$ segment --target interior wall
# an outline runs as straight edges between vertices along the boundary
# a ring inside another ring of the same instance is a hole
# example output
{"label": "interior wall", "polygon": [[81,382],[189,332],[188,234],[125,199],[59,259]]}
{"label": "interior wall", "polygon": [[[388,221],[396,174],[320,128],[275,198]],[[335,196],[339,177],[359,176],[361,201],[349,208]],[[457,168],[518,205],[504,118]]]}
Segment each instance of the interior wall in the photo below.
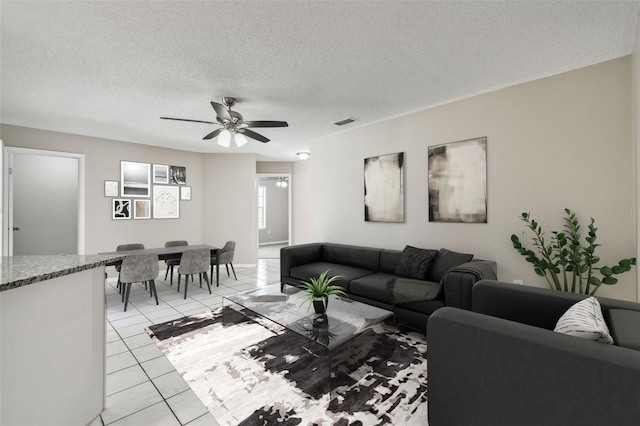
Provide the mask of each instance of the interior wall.
{"label": "interior wall", "polygon": [[[636,207],[636,239],[637,243],[636,248],[636,257],[640,259],[640,165],[640,18],[637,24],[636,33],[636,37],[634,49],[632,56],[632,83],[634,90],[633,115],[632,124],[634,129],[635,141],[635,165]],[[636,273],[636,300],[640,300],[640,268],[636,268]]]}
{"label": "interior wall", "polygon": [[[117,245],[132,242],[142,242],[149,247],[163,246],[166,241],[184,239],[193,244],[222,245],[226,239],[235,239],[237,243],[235,264],[255,264],[256,258],[255,249],[246,249],[256,246],[255,226],[249,230],[247,224],[254,217],[255,157],[251,155],[204,154],[42,130],[2,124],[0,128],[0,135],[7,146],[78,153],[85,154],[85,209],[86,215],[85,250],[88,254],[114,250]],[[186,167],[187,184],[192,189],[192,200],[180,202],[180,219],[116,220],[111,219],[111,197],[104,197],[104,180],[120,180],[120,160],[172,165]],[[205,233],[205,217],[207,228]]]}
{"label": "interior wall", "polygon": [[[631,57],[615,60],[508,88],[318,139],[312,142],[313,165],[308,190],[325,208],[306,210],[311,217],[307,224],[313,240],[401,249],[407,244],[427,248],[446,248],[457,251],[474,253],[476,258],[497,260],[500,280],[523,279],[527,285],[546,286],[546,282],[535,274],[530,264],[513,249],[509,236],[516,232],[524,242],[530,238],[519,215],[528,210],[548,233],[562,228],[565,206],[577,213],[585,230],[590,216],[596,219],[601,264],[609,264],[636,254],[634,173],[632,119]],[[430,146],[483,136],[488,138],[488,224],[432,223],[428,221],[427,150]],[[405,152],[405,223],[376,223],[364,221],[363,158],[396,152]],[[635,300],[635,274],[621,275],[618,285],[599,289],[599,295]],[[301,212],[294,210],[297,231]],[[303,208],[297,199],[295,209]]]}
{"label": "interior wall", "polygon": [[221,246],[230,239],[236,242],[234,265],[255,265],[257,261],[257,227],[256,162],[254,154],[212,154],[203,156],[204,214],[203,238],[213,245]]}
{"label": "interior wall", "polygon": [[[293,162],[292,174],[293,178],[290,189],[292,202],[291,210],[292,222],[292,234],[290,237],[291,244],[301,244],[313,242],[314,234],[312,231],[312,219],[314,212],[320,202],[314,195],[311,170],[313,162],[313,155],[308,160]],[[327,208],[334,208],[330,206]]]}

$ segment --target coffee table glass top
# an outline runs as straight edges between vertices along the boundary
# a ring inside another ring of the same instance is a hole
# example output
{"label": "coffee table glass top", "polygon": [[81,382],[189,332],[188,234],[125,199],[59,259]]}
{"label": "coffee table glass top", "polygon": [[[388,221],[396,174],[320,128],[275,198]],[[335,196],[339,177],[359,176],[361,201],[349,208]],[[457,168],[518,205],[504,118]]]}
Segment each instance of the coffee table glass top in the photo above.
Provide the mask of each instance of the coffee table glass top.
{"label": "coffee table glass top", "polygon": [[314,341],[331,350],[339,346],[361,332],[393,315],[391,311],[386,310],[348,299],[339,300],[334,298],[330,298],[326,314],[318,316],[305,300],[304,296],[297,287],[285,286],[284,293],[280,293],[280,284],[271,286],[223,297],[223,306],[237,305]]}

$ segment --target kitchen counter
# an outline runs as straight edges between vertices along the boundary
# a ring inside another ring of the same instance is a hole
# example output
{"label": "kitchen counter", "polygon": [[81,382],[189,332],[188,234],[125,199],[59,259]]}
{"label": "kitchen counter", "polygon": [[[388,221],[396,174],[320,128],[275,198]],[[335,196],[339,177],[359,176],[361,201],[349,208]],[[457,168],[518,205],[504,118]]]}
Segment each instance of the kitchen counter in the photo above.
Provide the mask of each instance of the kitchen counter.
{"label": "kitchen counter", "polygon": [[1,272],[0,292],[59,277],[105,265],[109,261],[120,258],[122,256],[88,255],[42,255],[40,256],[15,256],[9,257],[5,256],[0,258]]}
{"label": "kitchen counter", "polygon": [[106,311],[105,286],[105,264],[120,256],[88,255],[54,255],[50,256],[17,256],[1,258],[0,309],[0,425],[78,425],[89,424],[104,410],[105,392]]}

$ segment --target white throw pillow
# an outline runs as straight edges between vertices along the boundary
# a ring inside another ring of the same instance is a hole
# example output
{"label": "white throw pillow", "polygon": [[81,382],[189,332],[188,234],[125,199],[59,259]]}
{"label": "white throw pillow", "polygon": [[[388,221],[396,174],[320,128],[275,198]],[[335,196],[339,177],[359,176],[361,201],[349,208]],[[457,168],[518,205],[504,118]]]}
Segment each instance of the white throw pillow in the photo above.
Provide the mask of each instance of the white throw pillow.
{"label": "white throw pillow", "polygon": [[613,339],[604,320],[600,304],[595,297],[590,297],[575,304],[564,313],[557,323],[554,331],[565,334],[581,338],[609,344],[613,344]]}

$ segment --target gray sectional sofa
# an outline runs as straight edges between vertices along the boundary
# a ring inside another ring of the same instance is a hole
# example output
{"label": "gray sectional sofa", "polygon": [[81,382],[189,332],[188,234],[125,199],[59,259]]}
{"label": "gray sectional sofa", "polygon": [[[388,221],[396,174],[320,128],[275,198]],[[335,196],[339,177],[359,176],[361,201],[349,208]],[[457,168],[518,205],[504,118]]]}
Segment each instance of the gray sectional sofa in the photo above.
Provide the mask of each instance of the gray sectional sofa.
{"label": "gray sectional sofa", "polygon": [[[408,271],[411,277],[399,273],[407,270],[398,267],[400,263],[406,266],[407,247],[404,251],[329,243],[311,243],[281,248],[281,285],[299,285],[301,281],[307,281],[328,269],[331,276],[339,275],[343,277],[334,284],[342,285],[351,299],[394,311],[396,321],[425,331],[428,317],[438,309],[448,305],[471,310],[471,289],[479,279],[496,279],[496,263],[492,261],[472,260],[473,255],[453,252],[448,250],[423,250],[414,248],[412,253],[419,252],[426,256],[422,258],[417,276],[414,271]],[[430,296],[419,297],[414,300],[398,297],[398,280],[407,285],[417,284],[418,289],[433,290]],[[409,263],[409,268],[417,266]]]}
{"label": "gray sectional sofa", "polygon": [[448,308],[440,309],[428,320],[429,426],[469,425],[482,426],[565,426],[569,425],[592,426],[635,426],[640,424],[640,303],[597,297],[615,344],[606,344],[554,332],[555,324],[572,305],[584,299],[584,295],[491,281],[480,281],[473,287],[473,311]]}

